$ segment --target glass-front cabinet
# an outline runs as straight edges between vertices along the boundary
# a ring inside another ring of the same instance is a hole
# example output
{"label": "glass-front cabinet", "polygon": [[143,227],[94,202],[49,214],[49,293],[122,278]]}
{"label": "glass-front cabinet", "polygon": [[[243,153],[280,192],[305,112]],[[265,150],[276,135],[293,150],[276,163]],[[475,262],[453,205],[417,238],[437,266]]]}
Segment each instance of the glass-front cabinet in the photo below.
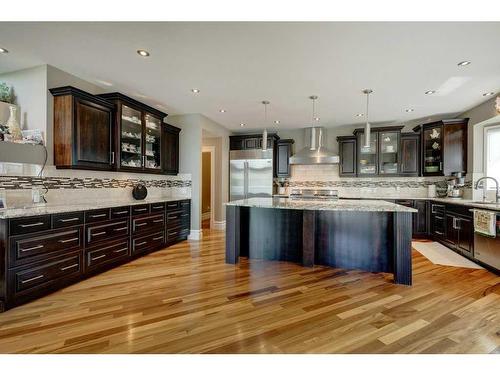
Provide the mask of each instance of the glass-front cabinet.
{"label": "glass-front cabinet", "polygon": [[119,93],[100,94],[99,96],[113,102],[116,106],[116,111],[115,134],[117,134],[115,148],[117,152],[116,169],[126,171],[146,171],[149,173],[162,173],[162,160],[163,156],[162,141],[162,121],[166,114],[136,100]]}
{"label": "glass-front cabinet", "polygon": [[378,143],[378,136],[377,132],[372,132],[370,138],[370,142],[369,147],[366,147],[365,142],[365,135],[363,131],[358,134],[358,175],[364,175],[362,176],[372,175],[376,175],[378,171],[377,165],[378,163],[377,155]]}
{"label": "glass-front cabinet", "polygon": [[435,126],[423,129],[423,172],[427,175],[437,174],[438,175],[442,174],[443,162],[442,156],[443,142],[442,126]]}
{"label": "glass-front cabinet", "polygon": [[399,145],[400,131],[379,131],[379,142],[380,146],[379,153],[379,174],[384,175],[397,175],[399,172]]}

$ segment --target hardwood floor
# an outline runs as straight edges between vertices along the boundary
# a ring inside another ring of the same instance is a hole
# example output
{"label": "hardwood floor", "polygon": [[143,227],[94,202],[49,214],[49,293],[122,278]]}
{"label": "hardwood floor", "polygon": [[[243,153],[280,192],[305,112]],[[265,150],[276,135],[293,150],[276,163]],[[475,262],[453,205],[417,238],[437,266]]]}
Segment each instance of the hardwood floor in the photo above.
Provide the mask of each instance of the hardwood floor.
{"label": "hardwood floor", "polygon": [[414,285],[410,287],[392,284],[390,275],[318,267],[308,268],[285,262],[244,261],[238,266],[224,264],[224,232],[208,232],[200,242],[183,242],[72,286],[31,303],[0,314],[0,352],[5,353],[500,353],[500,277],[487,271],[434,265],[415,251],[413,255]]}

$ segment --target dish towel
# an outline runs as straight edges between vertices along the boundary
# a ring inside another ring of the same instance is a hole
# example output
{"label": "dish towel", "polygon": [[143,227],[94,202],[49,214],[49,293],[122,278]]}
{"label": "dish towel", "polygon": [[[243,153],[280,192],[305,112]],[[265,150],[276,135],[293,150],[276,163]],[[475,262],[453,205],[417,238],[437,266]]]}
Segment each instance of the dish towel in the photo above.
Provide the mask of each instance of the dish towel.
{"label": "dish towel", "polygon": [[496,212],[490,211],[480,210],[474,209],[474,231],[480,234],[491,237],[496,237]]}

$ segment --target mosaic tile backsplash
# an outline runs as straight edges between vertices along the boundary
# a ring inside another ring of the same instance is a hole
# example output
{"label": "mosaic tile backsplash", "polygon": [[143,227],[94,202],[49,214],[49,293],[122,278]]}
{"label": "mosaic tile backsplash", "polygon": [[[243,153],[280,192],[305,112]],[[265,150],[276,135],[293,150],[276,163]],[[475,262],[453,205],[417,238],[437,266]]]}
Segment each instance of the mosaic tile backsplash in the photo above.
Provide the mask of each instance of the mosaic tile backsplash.
{"label": "mosaic tile backsplash", "polygon": [[0,188],[12,190],[25,189],[31,189],[34,187],[44,187],[47,189],[81,189],[112,188],[131,188],[140,182],[144,183],[148,188],[174,188],[191,187],[191,180],[159,179],[152,180],[142,179],[134,179],[130,178],[126,179],[96,178],[92,177],[88,178],[74,177],[41,177],[19,176],[0,176]]}

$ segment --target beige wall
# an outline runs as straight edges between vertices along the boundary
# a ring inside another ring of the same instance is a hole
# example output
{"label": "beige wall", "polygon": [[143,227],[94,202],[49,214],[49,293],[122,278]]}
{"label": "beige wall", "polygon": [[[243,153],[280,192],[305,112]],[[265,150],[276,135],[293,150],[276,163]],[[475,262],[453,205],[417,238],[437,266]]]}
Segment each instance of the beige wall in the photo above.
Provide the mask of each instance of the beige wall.
{"label": "beige wall", "polygon": [[202,152],[202,215],[211,211],[211,152]]}

